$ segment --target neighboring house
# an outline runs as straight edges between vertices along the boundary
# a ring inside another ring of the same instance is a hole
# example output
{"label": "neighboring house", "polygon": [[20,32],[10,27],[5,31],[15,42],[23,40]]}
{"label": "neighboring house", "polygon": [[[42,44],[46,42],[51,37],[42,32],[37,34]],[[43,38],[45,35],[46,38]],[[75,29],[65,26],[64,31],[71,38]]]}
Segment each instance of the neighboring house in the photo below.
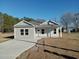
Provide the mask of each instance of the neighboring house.
{"label": "neighboring house", "polygon": [[39,23],[35,22],[32,21],[28,22],[24,20],[20,22],[15,25],[14,26],[14,38],[17,39],[31,41],[38,41],[36,40],[39,36],[40,38],[49,37],[54,37],[52,38],[62,37],[62,33],[61,28],[63,27],[61,27],[56,23],[51,21],[47,21],[42,23],[37,22]]}
{"label": "neighboring house", "polygon": [[77,31],[76,30],[76,29],[73,23],[72,23],[70,24],[69,24],[67,28],[64,26],[62,26],[63,30],[63,32],[68,32],[69,33]]}
{"label": "neighboring house", "polygon": [[73,27],[68,27],[68,31],[64,26],[62,30],[64,31],[62,32],[69,32],[67,33],[75,32],[75,28]]}

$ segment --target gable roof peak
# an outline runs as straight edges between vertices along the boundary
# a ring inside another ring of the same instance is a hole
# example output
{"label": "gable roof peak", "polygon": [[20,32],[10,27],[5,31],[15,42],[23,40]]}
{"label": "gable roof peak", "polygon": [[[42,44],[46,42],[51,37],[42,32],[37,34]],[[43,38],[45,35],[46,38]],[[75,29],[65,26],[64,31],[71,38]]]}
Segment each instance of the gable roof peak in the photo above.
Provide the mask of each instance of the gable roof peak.
{"label": "gable roof peak", "polygon": [[13,26],[16,27],[31,27],[29,26],[34,27],[34,25],[24,20],[21,21]]}

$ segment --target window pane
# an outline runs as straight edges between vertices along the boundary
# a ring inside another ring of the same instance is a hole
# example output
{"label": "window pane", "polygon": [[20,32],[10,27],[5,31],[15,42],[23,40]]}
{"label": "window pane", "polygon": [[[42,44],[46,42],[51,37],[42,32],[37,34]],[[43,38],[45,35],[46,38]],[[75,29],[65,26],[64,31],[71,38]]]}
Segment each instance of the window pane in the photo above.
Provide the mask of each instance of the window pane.
{"label": "window pane", "polygon": [[42,28],[41,33],[44,34],[44,29],[43,30]]}
{"label": "window pane", "polygon": [[25,32],[28,32],[28,29],[25,29]]}
{"label": "window pane", "polygon": [[24,33],[21,33],[21,35],[24,35]]}
{"label": "window pane", "polygon": [[40,31],[39,29],[38,31]]}
{"label": "window pane", "polygon": [[56,29],[54,29],[54,34],[56,34]]}
{"label": "window pane", "polygon": [[25,33],[25,35],[28,35],[28,33]]}
{"label": "window pane", "polygon": [[28,35],[28,29],[25,29],[25,35]]}
{"label": "window pane", "polygon": [[23,28],[22,30],[21,28],[21,32],[24,32]]}
{"label": "window pane", "polygon": [[21,35],[24,35],[24,29],[21,29],[20,31]]}

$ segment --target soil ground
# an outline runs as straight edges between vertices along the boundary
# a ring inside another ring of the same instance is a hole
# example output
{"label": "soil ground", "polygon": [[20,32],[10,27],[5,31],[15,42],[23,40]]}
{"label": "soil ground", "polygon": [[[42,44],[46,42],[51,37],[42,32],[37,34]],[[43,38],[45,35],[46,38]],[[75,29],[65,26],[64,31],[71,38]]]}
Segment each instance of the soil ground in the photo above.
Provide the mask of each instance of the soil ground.
{"label": "soil ground", "polygon": [[79,59],[79,33],[64,33],[63,36],[63,38],[57,38],[59,39],[51,38],[44,38],[40,40],[38,40],[38,43],[43,44],[45,45],[41,45],[35,44],[37,45],[32,48],[28,50],[28,54],[29,53],[27,57],[27,59]]}
{"label": "soil ground", "polygon": [[13,33],[1,33],[0,31],[0,43],[3,43],[1,42],[7,41],[13,38]]}

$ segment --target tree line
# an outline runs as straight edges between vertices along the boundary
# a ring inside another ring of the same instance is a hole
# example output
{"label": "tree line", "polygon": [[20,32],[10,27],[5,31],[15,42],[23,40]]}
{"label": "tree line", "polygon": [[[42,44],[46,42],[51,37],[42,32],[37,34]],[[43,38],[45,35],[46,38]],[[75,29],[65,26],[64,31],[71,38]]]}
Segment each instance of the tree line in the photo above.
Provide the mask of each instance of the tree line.
{"label": "tree line", "polygon": [[0,31],[3,32],[9,32],[13,31],[13,25],[17,23],[19,20],[18,18],[11,16],[5,13],[1,13],[0,11]]}
{"label": "tree line", "polygon": [[[5,13],[0,12],[0,31],[3,32],[13,32],[14,26],[13,28],[14,24],[15,24],[22,20],[31,21],[36,21],[41,22],[39,21],[43,22],[46,20],[44,19],[40,19],[34,20],[36,19],[26,17],[20,18],[14,17]],[[79,29],[79,13],[67,13],[63,14],[60,18],[60,23],[67,31],[68,33],[69,27],[72,27],[76,30],[74,31],[78,31]]]}
{"label": "tree line", "polygon": [[74,28],[75,33],[76,32],[79,31],[79,13],[67,13],[63,14],[63,15],[60,20],[60,21],[62,25],[67,31],[68,32],[70,28]]}
{"label": "tree line", "polygon": [[11,16],[5,13],[0,12],[0,32],[13,32],[14,26],[13,28],[14,24],[15,24],[24,19],[24,20],[29,21],[33,21],[34,19],[26,17],[20,18],[20,19],[16,17]]}

